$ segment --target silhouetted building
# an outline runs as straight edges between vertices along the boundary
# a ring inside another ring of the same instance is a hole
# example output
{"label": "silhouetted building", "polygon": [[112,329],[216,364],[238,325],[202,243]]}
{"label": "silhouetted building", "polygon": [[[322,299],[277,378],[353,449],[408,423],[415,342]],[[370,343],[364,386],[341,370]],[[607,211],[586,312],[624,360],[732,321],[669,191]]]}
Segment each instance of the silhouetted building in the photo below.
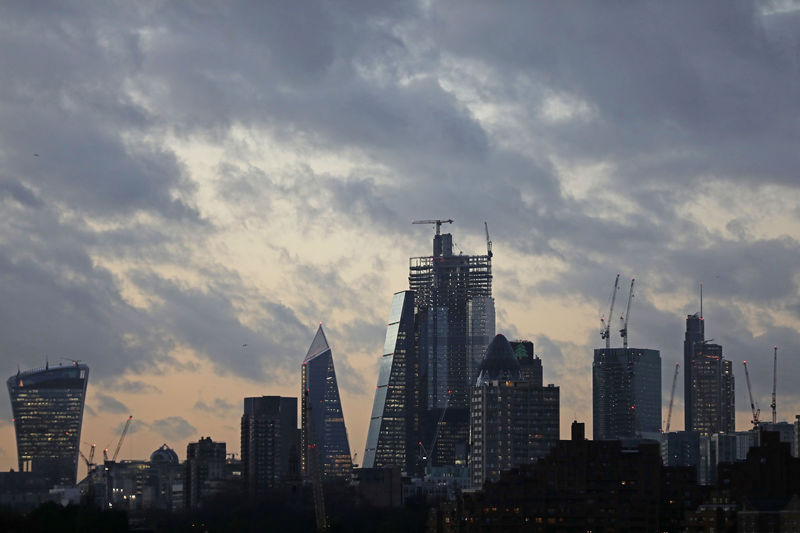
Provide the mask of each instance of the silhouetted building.
{"label": "silhouetted building", "polygon": [[603,348],[594,350],[593,377],[593,436],[595,440],[608,440],[643,437],[658,434],[661,424],[661,362],[659,350],[632,348]]}
{"label": "silhouetted building", "polygon": [[19,471],[41,474],[48,484],[74,485],[76,481],[82,421],[89,371],[88,366],[76,362],[70,365],[19,372],[7,380],[16,434]]}
{"label": "silhouetted building", "polygon": [[428,460],[432,465],[453,465],[465,455],[469,429],[469,398],[485,348],[494,336],[495,322],[494,302],[492,292],[491,254],[473,256],[453,253],[452,234],[439,234],[438,226],[434,239],[432,256],[410,258],[409,287],[415,294],[417,313],[416,329],[420,379],[424,394],[421,400],[421,441],[432,442],[434,433],[438,433],[437,444]]}
{"label": "silhouetted building", "polygon": [[694,467],[696,470],[700,462],[700,436],[698,432],[683,431],[678,432],[672,432],[663,434],[661,445],[661,453],[664,466],[673,467]]}
{"label": "silhouetted building", "polygon": [[702,436],[722,432],[726,433],[735,431],[735,382],[731,362],[723,358],[722,346],[706,341],[704,335],[704,320],[702,314],[687,315],[684,345],[684,379],[685,427],[687,431],[698,431]]}
{"label": "silhouetted building", "polygon": [[[308,458],[309,446],[315,445],[319,447],[319,454],[323,478],[328,479],[350,479],[352,472],[352,461],[331,350],[321,324],[301,366],[302,392],[302,425],[301,432],[302,466],[303,473],[308,477],[310,464]],[[310,408],[314,420],[309,420],[308,414]]]}
{"label": "silhouetted building", "polygon": [[579,441],[558,441],[549,455],[535,463],[502,473],[496,482],[487,481],[482,491],[462,493],[459,500],[452,505],[445,504],[438,523],[441,531],[482,532],[537,531],[658,531],[662,468],[657,443],[643,443],[628,447],[619,441]]}
{"label": "silhouetted building", "polygon": [[389,318],[370,422],[362,465],[366,469],[395,465],[407,472],[412,472],[415,465],[417,445],[419,393],[414,331],[414,291],[402,291],[394,295]]}
{"label": "silhouetted building", "polygon": [[187,444],[186,474],[184,486],[185,508],[190,509],[196,509],[200,507],[205,499],[218,492],[227,478],[226,465],[226,442],[215,442],[209,437],[201,437],[200,441]]}
{"label": "silhouetted building", "polygon": [[[498,334],[488,346],[472,396],[470,417],[471,421],[470,471],[471,485],[480,488],[486,480],[498,480],[501,472],[525,464],[530,464],[546,456],[559,439],[559,388],[553,386],[543,387],[541,374],[532,373],[535,381],[525,380],[520,371],[520,363],[506,337]],[[527,368],[532,368],[532,355],[526,363]]]}
{"label": "silhouetted building", "polygon": [[244,398],[244,412],[241,422],[241,452],[244,483],[250,495],[262,494],[267,488],[279,487],[286,480],[299,478],[299,473],[291,470],[297,467],[299,454],[299,438],[297,426],[297,399],[292,397],[263,396]]}

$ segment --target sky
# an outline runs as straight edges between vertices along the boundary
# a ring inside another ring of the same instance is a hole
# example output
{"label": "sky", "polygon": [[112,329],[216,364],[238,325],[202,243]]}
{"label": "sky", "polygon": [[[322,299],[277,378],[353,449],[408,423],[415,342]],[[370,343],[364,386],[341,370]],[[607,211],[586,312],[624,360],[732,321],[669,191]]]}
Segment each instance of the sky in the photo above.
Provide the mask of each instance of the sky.
{"label": "sky", "polygon": [[[413,219],[454,218],[446,229],[464,254],[485,253],[484,220],[491,234],[498,334],[533,340],[544,365],[545,382],[561,386],[561,434],[567,436],[572,419],[584,420],[591,435],[591,361],[615,276],[622,273],[617,309],[624,305],[631,276],[637,279],[628,328],[631,346],[661,349],[664,417],[675,363],[682,360],[685,315],[699,311],[699,284],[703,282],[706,335],[722,345],[736,372],[737,429],[750,427],[742,359],[749,360],[754,395],[768,418],[773,345],[779,345],[778,418],[793,421],[800,408],[800,176],[800,3],[787,1],[630,2],[320,1],[286,2],[1,2],[0,7],[0,365],[5,374],[79,358],[91,368],[81,446],[114,447],[128,414],[135,418],[119,458],[144,459],[164,442],[185,458],[186,443],[207,435],[238,454],[244,396],[299,395],[301,362],[321,322],[333,351],[352,452],[362,456],[392,294],[408,287],[408,257],[430,255],[433,227],[410,224]],[[0,395],[0,469],[16,468],[16,450],[8,395]],[[671,428],[683,428],[683,379],[678,379]]]}

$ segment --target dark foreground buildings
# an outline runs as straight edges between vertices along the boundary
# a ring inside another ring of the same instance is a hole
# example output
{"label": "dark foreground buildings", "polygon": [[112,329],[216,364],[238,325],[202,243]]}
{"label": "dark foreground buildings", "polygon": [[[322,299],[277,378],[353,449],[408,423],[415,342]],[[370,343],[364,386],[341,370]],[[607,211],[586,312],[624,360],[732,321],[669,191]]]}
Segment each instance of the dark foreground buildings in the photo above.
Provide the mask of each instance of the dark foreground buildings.
{"label": "dark foreground buildings", "polygon": [[49,485],[71,485],[76,483],[82,421],[89,371],[88,366],[76,362],[67,366],[48,367],[18,373],[7,380],[16,434],[19,472],[31,472],[43,476]]}
{"label": "dark foreground buildings", "polygon": [[241,422],[241,451],[243,480],[249,494],[253,496],[263,494],[267,489],[278,488],[285,482],[299,479],[299,433],[297,427],[297,399],[292,397],[263,396],[244,398],[244,411]]}

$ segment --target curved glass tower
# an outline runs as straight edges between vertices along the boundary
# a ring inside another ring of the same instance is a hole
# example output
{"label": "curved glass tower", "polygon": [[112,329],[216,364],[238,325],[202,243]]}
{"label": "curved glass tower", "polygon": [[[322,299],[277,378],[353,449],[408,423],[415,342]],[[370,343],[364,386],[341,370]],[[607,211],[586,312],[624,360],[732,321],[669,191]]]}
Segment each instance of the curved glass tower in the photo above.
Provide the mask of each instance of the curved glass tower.
{"label": "curved glass tower", "polygon": [[10,396],[16,436],[19,470],[40,474],[51,484],[71,485],[76,483],[81,428],[89,371],[88,365],[76,363],[69,365],[20,372],[6,380]]}
{"label": "curved glass tower", "polygon": [[[352,473],[352,463],[339,392],[331,351],[321,324],[302,364],[302,426],[301,430],[302,450],[302,468],[305,475],[310,477],[308,455],[309,446],[319,446],[321,473],[326,480],[338,478],[349,479]],[[309,412],[313,419],[309,421]]]}

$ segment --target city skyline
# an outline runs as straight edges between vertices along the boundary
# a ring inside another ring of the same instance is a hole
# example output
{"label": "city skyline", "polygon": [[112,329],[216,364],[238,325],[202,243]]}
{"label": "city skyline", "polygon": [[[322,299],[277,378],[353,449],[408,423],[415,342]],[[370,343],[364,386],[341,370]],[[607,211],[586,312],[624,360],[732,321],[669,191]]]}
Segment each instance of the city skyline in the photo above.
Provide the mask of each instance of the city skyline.
{"label": "city skyline", "polygon": [[[0,65],[14,76],[0,87],[0,359],[6,374],[79,359],[92,368],[82,432],[82,449],[113,447],[129,414],[135,417],[119,457],[143,459],[165,442],[183,457],[186,444],[208,435],[238,453],[243,397],[299,397],[299,365],[320,320],[333,342],[342,404],[352,452],[364,450],[386,328],[386,308],[394,293],[408,288],[408,257],[429,256],[433,228],[411,224],[412,219],[451,218],[456,253],[483,254],[490,231],[496,333],[533,341],[544,365],[544,381],[560,386],[562,438],[576,417],[592,435],[591,351],[601,345],[597,320],[607,308],[608,286],[617,272],[637,279],[629,327],[631,345],[660,349],[664,416],[675,362],[683,362],[684,317],[699,311],[699,282],[704,284],[705,337],[724,347],[736,380],[736,428],[749,428],[750,412],[741,360],[748,360],[754,395],[764,413],[770,402],[773,345],[778,345],[777,419],[790,421],[800,410],[800,393],[792,385],[800,375],[800,306],[798,302],[800,212],[797,95],[800,11],[792,2],[646,3],[626,6],[588,5],[577,11],[560,5],[450,5],[445,1],[334,7],[312,3],[281,11],[271,6],[111,5],[45,9],[13,1],[0,6]],[[0,401],[0,468],[17,468],[10,400],[4,394]],[[683,429],[683,378],[678,379],[671,428]],[[613,346],[621,345],[617,316],[611,317]],[[500,26],[508,39],[495,39]]]}

